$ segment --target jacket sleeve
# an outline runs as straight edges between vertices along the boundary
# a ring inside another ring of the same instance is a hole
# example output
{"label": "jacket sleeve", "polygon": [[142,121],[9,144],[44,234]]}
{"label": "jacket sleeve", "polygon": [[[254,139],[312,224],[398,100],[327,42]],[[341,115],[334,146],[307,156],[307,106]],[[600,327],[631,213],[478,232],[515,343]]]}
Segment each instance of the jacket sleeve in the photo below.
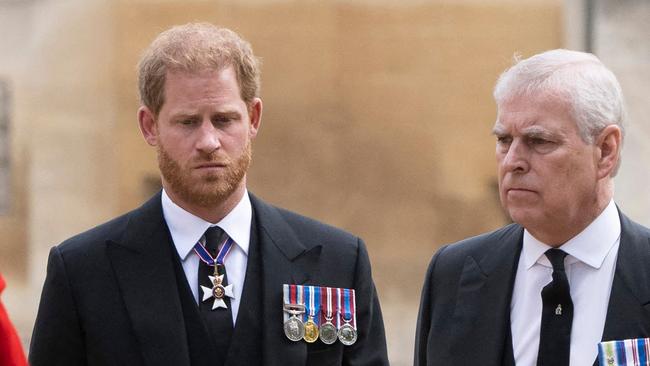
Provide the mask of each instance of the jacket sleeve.
{"label": "jacket sleeve", "polygon": [[434,306],[433,302],[434,296],[433,287],[435,266],[440,254],[444,251],[445,247],[443,247],[434,255],[430,263],[426,274],[422,291],[416,329],[415,340],[414,366],[426,366],[428,363],[428,345],[430,341],[429,336],[432,324],[432,314],[434,310]]}
{"label": "jacket sleeve", "polygon": [[74,296],[66,270],[64,259],[57,247],[53,247],[50,252],[48,262],[46,279],[43,288],[38,312],[33,332],[29,354],[29,362],[31,366],[50,365],[60,365],[73,366],[86,364],[84,340],[75,302]]}
{"label": "jacket sleeve", "polygon": [[357,342],[353,345],[345,348],[343,363],[345,365],[371,365],[376,366],[389,365],[387,354],[386,340],[381,310],[375,286],[372,279],[370,262],[366,248],[362,240],[358,239],[358,252],[355,279],[355,285],[357,320],[357,329],[358,335]]}

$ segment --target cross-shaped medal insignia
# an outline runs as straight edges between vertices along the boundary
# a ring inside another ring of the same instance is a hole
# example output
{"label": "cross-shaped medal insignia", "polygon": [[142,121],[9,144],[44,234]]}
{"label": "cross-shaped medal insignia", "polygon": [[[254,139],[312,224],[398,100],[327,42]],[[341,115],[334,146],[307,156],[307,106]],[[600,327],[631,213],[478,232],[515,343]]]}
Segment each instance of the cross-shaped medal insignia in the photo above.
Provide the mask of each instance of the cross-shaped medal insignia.
{"label": "cross-shaped medal insignia", "polygon": [[234,299],[233,284],[231,284],[224,286],[222,284],[224,275],[220,275],[216,276],[208,276],[213,286],[212,288],[200,285],[203,291],[203,295],[202,302],[214,297],[214,300],[212,310],[219,308],[228,308],[224,300],[223,301],[224,296],[228,296],[229,298]]}

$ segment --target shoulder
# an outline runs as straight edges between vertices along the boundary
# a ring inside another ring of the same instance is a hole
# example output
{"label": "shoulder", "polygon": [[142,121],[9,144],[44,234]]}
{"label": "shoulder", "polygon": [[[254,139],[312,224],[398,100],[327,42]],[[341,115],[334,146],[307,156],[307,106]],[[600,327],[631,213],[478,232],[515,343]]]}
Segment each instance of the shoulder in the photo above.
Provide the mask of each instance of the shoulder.
{"label": "shoulder", "polygon": [[125,227],[126,227],[131,213],[127,213],[104,223],[98,225],[90,229],[75,235],[64,241],[58,246],[59,250],[64,251],[73,251],[97,243],[102,243],[108,240],[118,240]]}
{"label": "shoulder", "polygon": [[450,257],[465,256],[470,255],[477,256],[489,250],[494,250],[494,243],[500,243],[504,241],[512,240],[514,235],[515,236],[523,232],[523,228],[517,224],[511,224],[490,232],[467,238],[452,244],[447,245],[444,250],[445,256]]}
{"label": "shoulder", "polygon": [[162,211],[160,201],[159,193],[141,206],[133,210],[71,237],[60,244],[55,248],[64,256],[78,255],[87,256],[102,250],[107,242],[120,242],[124,240],[129,230],[148,230],[148,226],[154,225],[160,221],[164,221],[162,217]]}
{"label": "shoulder", "polygon": [[292,228],[297,235],[305,238],[313,235],[333,241],[340,242],[355,242],[359,239],[354,235],[346,231],[314,219],[283,208],[275,207],[277,211]]}
{"label": "shoulder", "polygon": [[644,226],[634,221],[627,216],[621,211],[619,209],[619,218],[620,216],[622,235],[631,235],[645,237],[650,238],[650,228]]}
{"label": "shoulder", "polygon": [[346,231],[295,212],[269,204],[252,195],[251,201],[260,230],[264,231],[272,238],[282,241],[292,242],[296,241],[308,251],[320,246],[324,253],[336,254],[336,256],[351,258],[356,258],[360,251],[365,252],[365,246],[360,238]]}
{"label": "shoulder", "polygon": [[439,271],[452,271],[461,269],[467,257],[472,257],[476,262],[480,262],[485,255],[501,250],[511,250],[512,244],[520,241],[523,234],[523,228],[517,224],[511,224],[490,232],[467,238],[457,242],[443,246],[434,254],[429,266],[430,275],[434,270]]}
{"label": "shoulder", "polygon": [[125,236],[129,235],[133,235],[138,232],[145,236],[154,230],[159,228],[164,221],[162,212],[161,193],[159,192],[139,207],[72,237],[60,244],[57,248],[62,252],[68,252],[91,249],[108,241],[119,242],[126,240]]}
{"label": "shoulder", "polygon": [[50,261],[57,259],[69,266],[69,271],[73,267],[81,266],[82,270],[86,267],[88,263],[94,263],[98,265],[104,262],[106,243],[110,241],[118,241],[129,221],[130,213],[120,216],[76,235],[64,241],[53,248],[50,254]]}

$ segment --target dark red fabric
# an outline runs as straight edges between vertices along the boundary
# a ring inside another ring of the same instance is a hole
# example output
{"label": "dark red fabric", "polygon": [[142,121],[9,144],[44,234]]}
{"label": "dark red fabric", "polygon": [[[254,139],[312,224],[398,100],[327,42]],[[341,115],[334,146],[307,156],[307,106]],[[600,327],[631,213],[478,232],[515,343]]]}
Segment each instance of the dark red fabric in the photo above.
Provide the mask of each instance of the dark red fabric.
{"label": "dark red fabric", "polygon": [[[2,302],[0,302],[0,366],[26,366],[27,362],[24,354],[20,340],[17,333],[10,320]],[[6,286],[4,279],[0,273],[0,295]]]}

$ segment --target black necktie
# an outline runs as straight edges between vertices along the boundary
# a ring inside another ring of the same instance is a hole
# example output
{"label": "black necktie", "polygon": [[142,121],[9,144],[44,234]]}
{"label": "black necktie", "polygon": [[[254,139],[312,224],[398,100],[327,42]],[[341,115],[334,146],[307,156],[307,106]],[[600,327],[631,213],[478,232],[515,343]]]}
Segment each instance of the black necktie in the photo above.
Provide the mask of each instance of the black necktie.
{"label": "black necktie", "polygon": [[570,358],[570,346],[573,315],[573,303],[571,299],[569,285],[564,266],[564,260],[567,254],[559,249],[550,249],[545,254],[553,266],[552,281],[542,289],[541,295],[543,303],[543,308],[540,333],[540,341],[537,362],[537,366],[568,366]]}
{"label": "black necktie", "polygon": [[[226,295],[224,298],[227,308],[220,308],[212,309],[214,300],[213,297],[203,301],[203,291],[200,286],[214,288],[208,276],[214,276],[214,267],[208,265],[202,261],[199,261],[198,281],[199,283],[199,307],[201,315],[205,322],[212,340],[216,347],[219,356],[215,364],[221,364],[225,361],[231,338],[233,331],[233,324],[230,300]],[[216,258],[217,247],[227,239],[227,235],[220,227],[214,226],[205,231],[205,247],[212,257]],[[219,268],[219,273],[224,275],[222,286],[227,286],[227,279],[225,273],[225,268]]]}

